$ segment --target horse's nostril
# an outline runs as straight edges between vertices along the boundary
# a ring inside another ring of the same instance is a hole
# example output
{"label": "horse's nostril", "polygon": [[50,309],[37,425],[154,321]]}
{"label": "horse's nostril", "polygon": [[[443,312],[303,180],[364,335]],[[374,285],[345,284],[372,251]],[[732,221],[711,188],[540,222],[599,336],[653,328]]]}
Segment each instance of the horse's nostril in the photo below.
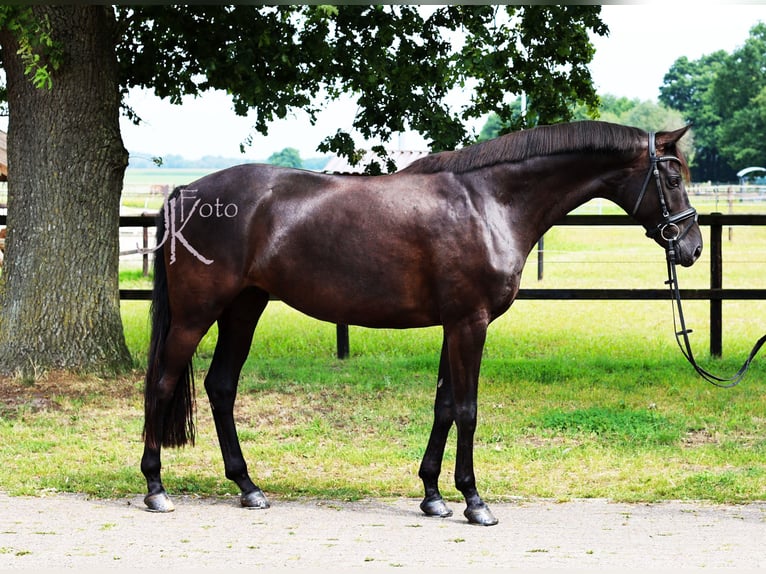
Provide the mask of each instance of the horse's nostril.
{"label": "horse's nostril", "polygon": [[701,256],[702,251],[702,247],[703,246],[699,245],[695,248],[694,253],[694,257],[695,261],[697,259]]}

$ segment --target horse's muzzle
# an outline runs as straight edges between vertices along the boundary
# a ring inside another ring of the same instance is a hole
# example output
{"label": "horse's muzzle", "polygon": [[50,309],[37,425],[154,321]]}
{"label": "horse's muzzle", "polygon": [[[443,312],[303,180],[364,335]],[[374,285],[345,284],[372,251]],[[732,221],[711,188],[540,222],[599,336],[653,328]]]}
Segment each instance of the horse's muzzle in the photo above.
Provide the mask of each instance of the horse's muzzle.
{"label": "horse's muzzle", "polygon": [[689,267],[695,263],[698,260],[702,253],[702,247],[701,243],[695,246],[690,252],[690,257],[687,258],[681,257],[680,260],[681,265],[685,267]]}

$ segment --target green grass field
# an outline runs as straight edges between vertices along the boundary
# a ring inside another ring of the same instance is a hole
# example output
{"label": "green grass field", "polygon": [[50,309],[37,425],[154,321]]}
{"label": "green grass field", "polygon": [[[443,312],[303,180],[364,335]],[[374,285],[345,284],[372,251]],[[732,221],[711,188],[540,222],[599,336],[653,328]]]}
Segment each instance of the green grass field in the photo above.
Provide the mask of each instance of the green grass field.
{"label": "green grass field", "polygon": [[151,168],[147,169],[126,169],[124,181],[126,186],[153,185],[180,185],[189,183],[212,172],[217,171],[216,169],[203,169],[191,168],[187,169],[173,168]]}
{"label": "green grass field", "polygon": [[[626,501],[697,499],[725,502],[766,500],[766,355],[758,356],[746,380],[735,389],[720,390],[702,381],[682,358],[674,339],[669,301],[517,301],[507,313],[491,325],[483,361],[475,458],[479,487],[489,502],[514,496],[555,498],[600,497]],[[335,326],[315,321],[275,301],[266,309],[242,375],[236,417],[242,443],[254,479],[271,497],[357,498],[375,496],[421,496],[417,470],[429,433],[441,331],[436,328],[399,331],[350,328],[351,357],[343,362],[335,357]],[[5,398],[0,407],[0,491],[31,494],[48,491],[82,492],[102,497],[130,495],[145,491],[140,470],[142,414],[142,369],[148,341],[148,302],[124,301],[123,316],[127,341],[137,361],[134,374],[108,379],[41,373],[37,380],[4,380]],[[545,278],[538,284],[532,258],[523,280],[524,287],[662,287],[665,269],[662,249],[644,237],[639,227],[599,228],[555,227],[546,237]],[[165,483],[171,494],[235,494],[235,485],[226,480],[202,383],[215,343],[214,327],[197,350],[198,438],[196,447],[164,451]],[[755,340],[766,331],[766,301],[725,301],[724,306],[724,358],[708,357],[708,302],[689,302],[684,306],[698,358],[713,372],[734,373]],[[725,287],[762,287],[766,273],[766,229],[736,228],[724,246]],[[706,287],[709,263],[707,253],[697,265],[681,272],[681,287]],[[451,483],[455,455],[453,434],[446,454],[442,484],[448,498],[460,498]],[[125,271],[122,285],[146,284],[138,272]]]}

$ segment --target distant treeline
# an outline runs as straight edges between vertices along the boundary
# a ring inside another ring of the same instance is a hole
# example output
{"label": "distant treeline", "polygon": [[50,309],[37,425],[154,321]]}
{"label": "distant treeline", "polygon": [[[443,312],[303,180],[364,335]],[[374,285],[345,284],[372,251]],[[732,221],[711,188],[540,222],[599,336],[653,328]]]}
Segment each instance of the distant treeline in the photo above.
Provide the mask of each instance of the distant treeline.
{"label": "distant treeline", "polygon": [[[145,169],[149,168],[186,169],[221,169],[245,163],[271,163],[267,160],[254,160],[237,157],[207,156],[197,159],[188,159],[178,155],[164,155],[155,160],[156,156],[148,153],[130,152],[128,168]],[[329,157],[318,157],[314,158],[302,159],[302,168],[312,170],[322,170],[329,160]]]}

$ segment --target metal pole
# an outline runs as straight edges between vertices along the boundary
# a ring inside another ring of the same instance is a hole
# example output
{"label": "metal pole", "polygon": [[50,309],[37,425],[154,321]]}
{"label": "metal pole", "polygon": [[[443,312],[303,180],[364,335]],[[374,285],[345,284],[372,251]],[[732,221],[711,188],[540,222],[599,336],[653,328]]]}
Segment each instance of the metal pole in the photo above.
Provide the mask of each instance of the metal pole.
{"label": "metal pole", "polygon": [[[723,265],[722,254],[722,225],[714,220],[710,226],[711,251],[710,272],[710,286],[711,290],[722,289],[722,269]],[[712,356],[720,357],[722,354],[722,299],[711,296],[710,303],[710,352]],[[722,215],[719,213],[714,213],[710,215]]]}
{"label": "metal pole", "polygon": [[538,281],[543,281],[544,261],[544,236],[541,236],[538,242],[538,254],[537,275]]}

